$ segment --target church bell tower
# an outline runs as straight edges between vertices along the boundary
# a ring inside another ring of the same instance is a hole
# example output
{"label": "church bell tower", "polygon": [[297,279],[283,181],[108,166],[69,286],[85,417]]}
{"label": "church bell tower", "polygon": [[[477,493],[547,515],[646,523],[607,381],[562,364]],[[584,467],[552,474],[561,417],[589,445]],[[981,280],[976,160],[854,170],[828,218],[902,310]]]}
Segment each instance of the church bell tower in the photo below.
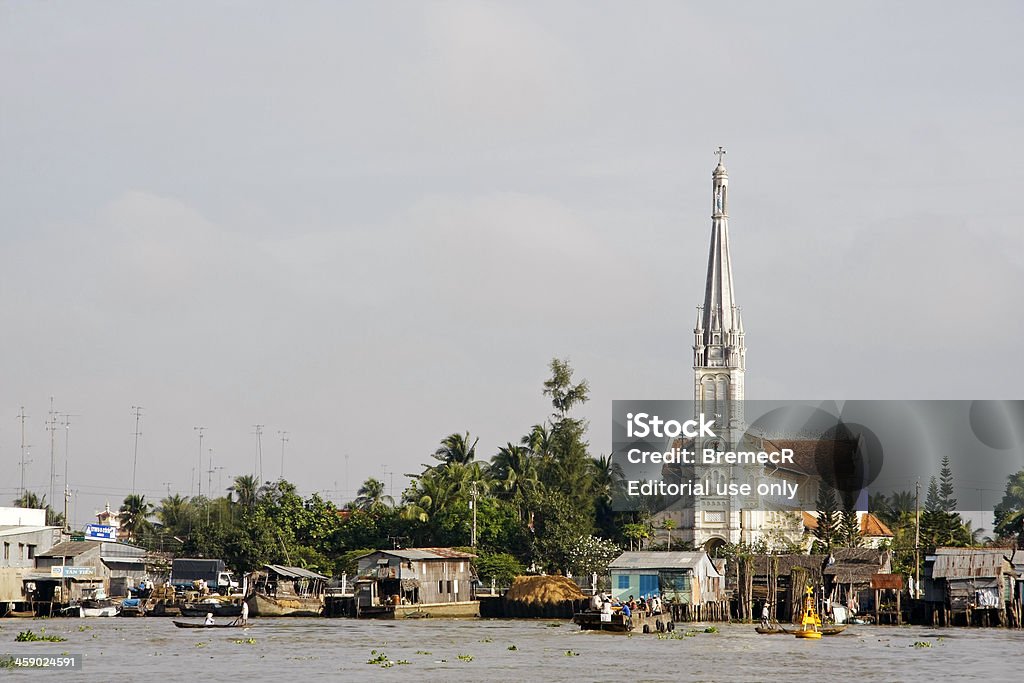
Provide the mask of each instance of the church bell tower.
{"label": "church bell tower", "polygon": [[740,310],[735,301],[728,232],[728,176],[723,161],[725,150],[720,147],[717,152],[719,160],[712,174],[712,223],[704,302],[698,309],[693,348],[694,392],[695,405],[708,417],[716,415],[716,434],[722,435],[728,443],[734,443],[742,432],[743,423],[742,404],[744,397],[745,351],[744,330]]}

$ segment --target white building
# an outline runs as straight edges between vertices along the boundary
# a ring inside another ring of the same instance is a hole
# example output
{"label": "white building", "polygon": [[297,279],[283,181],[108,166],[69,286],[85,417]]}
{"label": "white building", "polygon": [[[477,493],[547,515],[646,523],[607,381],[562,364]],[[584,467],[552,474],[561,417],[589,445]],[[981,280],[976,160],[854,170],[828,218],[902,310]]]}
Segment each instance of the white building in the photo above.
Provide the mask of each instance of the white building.
{"label": "white building", "polygon": [[[60,541],[61,528],[57,526],[49,526],[45,524],[46,511],[42,509],[33,509],[13,507],[0,507],[0,605],[23,602],[25,599],[23,582],[26,576],[34,570],[37,556],[47,551]],[[0,609],[0,614],[4,613],[5,609]]]}

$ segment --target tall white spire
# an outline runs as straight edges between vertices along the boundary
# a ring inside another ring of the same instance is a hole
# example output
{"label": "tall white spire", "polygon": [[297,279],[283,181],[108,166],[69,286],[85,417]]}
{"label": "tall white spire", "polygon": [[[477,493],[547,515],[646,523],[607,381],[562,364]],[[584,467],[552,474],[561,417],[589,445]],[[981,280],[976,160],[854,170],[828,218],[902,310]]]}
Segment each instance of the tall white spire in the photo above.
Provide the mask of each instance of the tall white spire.
{"label": "tall white spire", "polygon": [[743,400],[743,376],[745,368],[745,337],[740,310],[735,300],[728,230],[728,176],[723,160],[726,151],[720,146],[717,151],[718,163],[712,174],[712,223],[704,301],[698,312],[694,348],[695,400],[706,405],[707,411],[731,416],[725,419],[731,422],[736,417],[722,402]]}

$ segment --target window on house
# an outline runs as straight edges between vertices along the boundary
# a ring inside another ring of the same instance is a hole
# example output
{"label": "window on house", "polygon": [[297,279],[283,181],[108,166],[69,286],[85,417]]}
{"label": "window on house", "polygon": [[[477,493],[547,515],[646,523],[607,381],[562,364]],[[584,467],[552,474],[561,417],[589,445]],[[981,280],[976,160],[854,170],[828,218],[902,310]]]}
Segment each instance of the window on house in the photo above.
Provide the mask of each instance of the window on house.
{"label": "window on house", "polygon": [[25,544],[19,542],[18,547],[18,559],[25,559]]}
{"label": "window on house", "polygon": [[27,546],[28,550],[28,559],[34,559],[35,557],[35,553],[36,547],[34,544],[30,544]]}
{"label": "window on house", "polygon": [[10,558],[10,543],[8,542],[4,542],[4,560],[9,560]]}
{"label": "window on house", "polygon": [[629,576],[627,575],[618,575],[617,580],[617,588],[621,590],[628,589],[630,585]]}
{"label": "window on house", "polygon": [[443,595],[444,591],[444,581],[439,579],[438,584],[438,593]]}

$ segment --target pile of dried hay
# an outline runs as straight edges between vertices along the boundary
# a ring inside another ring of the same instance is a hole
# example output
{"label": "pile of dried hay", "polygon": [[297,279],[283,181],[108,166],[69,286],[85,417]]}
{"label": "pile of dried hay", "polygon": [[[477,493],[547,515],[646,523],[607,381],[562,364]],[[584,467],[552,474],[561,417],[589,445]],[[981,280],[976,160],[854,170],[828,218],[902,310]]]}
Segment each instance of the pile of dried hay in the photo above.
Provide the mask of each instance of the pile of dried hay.
{"label": "pile of dried hay", "polygon": [[563,576],[517,576],[505,596],[506,601],[515,601],[530,604],[556,604],[569,600],[578,600],[586,597],[573,581]]}

